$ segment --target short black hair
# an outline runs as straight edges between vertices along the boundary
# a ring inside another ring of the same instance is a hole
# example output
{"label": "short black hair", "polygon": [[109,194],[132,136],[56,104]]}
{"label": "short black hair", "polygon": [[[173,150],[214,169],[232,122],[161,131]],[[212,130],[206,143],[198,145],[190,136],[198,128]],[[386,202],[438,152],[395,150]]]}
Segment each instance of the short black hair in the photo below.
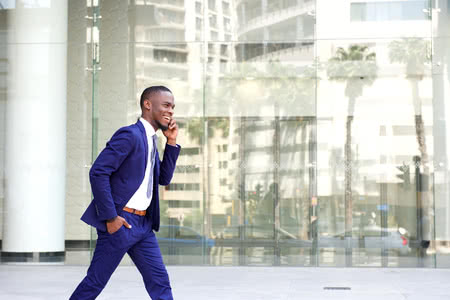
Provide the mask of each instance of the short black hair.
{"label": "short black hair", "polygon": [[142,109],[144,101],[145,100],[150,98],[152,94],[160,92],[169,92],[172,94],[173,94],[171,90],[164,86],[152,86],[147,88],[142,92],[140,100],[140,106]]}

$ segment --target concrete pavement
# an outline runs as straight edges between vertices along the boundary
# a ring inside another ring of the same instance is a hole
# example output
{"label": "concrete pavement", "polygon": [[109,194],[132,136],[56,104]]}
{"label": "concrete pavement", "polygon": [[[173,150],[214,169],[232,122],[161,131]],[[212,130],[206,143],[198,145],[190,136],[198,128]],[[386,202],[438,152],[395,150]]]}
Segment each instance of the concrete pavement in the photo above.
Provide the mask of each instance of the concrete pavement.
{"label": "concrete pavement", "polygon": [[[259,267],[209,267],[169,266],[168,270],[172,283],[174,298],[178,300],[201,300],[205,299],[228,300],[310,299],[317,300],[327,299],[366,300],[378,299],[387,300],[450,300],[450,269],[336,268]],[[86,271],[87,266],[47,265],[12,265],[2,264],[0,268],[0,299],[17,300],[59,300],[68,299],[72,291],[83,277]],[[134,266],[119,266],[98,300],[126,300],[149,299],[144,288],[140,275]]]}

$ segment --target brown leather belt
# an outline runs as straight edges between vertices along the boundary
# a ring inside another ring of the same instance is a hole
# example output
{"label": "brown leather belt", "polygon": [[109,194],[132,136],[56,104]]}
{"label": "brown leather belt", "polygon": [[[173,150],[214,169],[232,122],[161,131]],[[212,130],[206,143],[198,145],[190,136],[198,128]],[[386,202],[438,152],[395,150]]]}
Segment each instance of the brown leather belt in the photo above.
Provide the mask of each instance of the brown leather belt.
{"label": "brown leather belt", "polygon": [[123,210],[127,212],[135,214],[141,216],[145,216],[146,214],[146,210],[137,210],[132,208],[126,207],[124,207]]}

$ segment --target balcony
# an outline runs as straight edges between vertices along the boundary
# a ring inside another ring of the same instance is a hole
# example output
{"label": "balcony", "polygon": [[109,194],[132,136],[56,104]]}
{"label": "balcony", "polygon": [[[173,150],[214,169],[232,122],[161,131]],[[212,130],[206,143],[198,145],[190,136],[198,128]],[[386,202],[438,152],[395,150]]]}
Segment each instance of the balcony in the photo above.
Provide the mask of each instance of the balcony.
{"label": "balcony", "polygon": [[307,14],[315,9],[314,3],[310,3],[312,4],[307,4],[277,11],[260,16],[253,19],[249,21],[243,26],[238,29],[238,37],[254,30],[267,27],[301,15]]}

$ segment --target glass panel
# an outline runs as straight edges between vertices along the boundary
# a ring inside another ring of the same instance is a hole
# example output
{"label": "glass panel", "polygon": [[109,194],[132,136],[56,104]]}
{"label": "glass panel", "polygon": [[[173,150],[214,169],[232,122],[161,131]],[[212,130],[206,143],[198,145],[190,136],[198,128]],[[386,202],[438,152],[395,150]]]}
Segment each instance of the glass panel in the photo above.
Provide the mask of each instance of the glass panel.
{"label": "glass panel", "polygon": [[411,0],[407,1],[328,1],[317,1],[316,36],[319,39],[341,39],[360,38],[364,39],[373,38],[425,37],[430,37],[431,31],[431,21],[430,6],[432,1],[426,0]]}
{"label": "glass panel", "polygon": [[[66,195],[66,224],[65,228],[66,248],[66,264],[89,264],[92,250],[95,245],[96,232],[84,223],[80,221],[80,217],[88,206],[92,199],[88,173],[94,157],[96,157],[96,151],[97,144],[92,141],[96,139],[97,125],[94,98],[96,92],[99,61],[98,43],[99,39],[99,19],[93,19],[94,14],[99,15],[98,6],[87,6],[86,1],[69,1],[68,38],[67,66],[69,65],[67,91],[67,143],[66,158],[67,162]],[[90,16],[92,18],[87,21],[86,16]]]}
{"label": "glass panel", "polygon": [[[102,54],[98,96],[99,119],[98,126],[98,147],[100,151],[118,128],[135,122],[141,113],[139,102],[140,95],[147,86],[161,84],[170,88],[175,96],[175,117],[180,127],[178,143],[183,146],[177,163],[178,167],[169,186],[160,188],[161,227],[169,226],[169,239],[161,239],[161,250],[168,264],[202,264],[211,243],[209,236],[205,236],[202,229],[204,204],[203,194],[205,177],[203,163],[203,111],[201,83],[203,74],[201,53],[202,45],[198,43],[133,43],[129,44],[104,42],[100,34],[100,48],[103,49]],[[158,131],[158,146],[161,160],[166,140]],[[197,234],[199,238],[186,237],[182,238],[179,233],[184,230],[191,230]],[[191,61],[187,60],[188,53],[195,54]],[[118,62],[116,56],[127,57]]]}
{"label": "glass panel", "polygon": [[315,1],[307,0],[259,1],[251,0],[237,2],[235,14],[237,18],[236,30],[237,34],[232,40],[245,41],[290,41],[306,39],[310,39],[314,37],[314,27]]}
{"label": "glass panel", "polygon": [[[7,96],[8,53],[8,47],[6,46],[8,37],[7,12],[6,8],[10,8],[5,6],[5,9],[0,9],[0,32],[0,103],[0,169],[4,171],[5,167],[6,134],[6,118]],[[4,184],[0,184],[0,252],[2,248],[3,234],[3,208],[5,195]],[[6,182],[5,172],[0,172],[0,182]]]}
{"label": "glass panel", "polygon": [[[208,163],[210,167],[208,179],[209,202],[213,227],[213,234],[217,236],[213,263],[222,262],[244,265],[276,265],[285,264],[308,265],[313,264],[311,257],[314,234],[311,223],[315,217],[312,206],[315,198],[315,68],[312,63],[314,47],[312,42],[305,43],[225,44],[208,44],[211,49],[226,49],[231,54],[230,61],[218,63],[213,59],[208,62],[205,94],[208,131]],[[237,259],[227,259],[225,255],[238,255]],[[278,57],[279,61],[272,61],[272,57]]]}
{"label": "glass panel", "polygon": [[[203,160],[204,151],[203,142],[203,119],[199,117],[189,116],[190,111],[186,109],[183,111],[183,100],[187,101],[185,108],[192,107],[195,103],[189,104],[187,100],[183,98],[183,94],[174,92],[177,105],[175,112],[180,131],[177,141],[182,147],[177,163],[177,167],[170,185],[160,189],[161,219],[161,231],[157,233],[163,255],[166,263],[175,264],[201,264],[205,263],[214,244],[214,240],[204,232],[203,224],[204,210],[204,189],[205,171]],[[194,114],[201,113],[201,108]],[[168,239],[166,239],[166,232],[168,232]]]}
{"label": "glass panel", "polygon": [[[433,164],[433,118],[431,68],[431,39],[401,38],[394,40],[318,41],[318,52],[323,67],[318,92],[318,116],[320,121],[318,125],[318,193],[320,201],[319,230],[319,246],[326,248],[345,248],[345,265],[410,266],[434,266],[434,256],[423,246],[431,240],[434,233],[433,217],[434,201],[432,190]],[[336,266],[343,263],[336,260]]]}
{"label": "glass panel", "polygon": [[[156,43],[196,41],[200,41],[203,36],[202,27],[196,29],[196,18],[203,20],[203,1],[168,0],[148,1],[143,0],[129,1],[111,0],[109,1],[101,1],[100,8],[103,13],[102,17],[104,40],[110,42],[151,42]],[[134,31],[129,29],[134,27]]]}
{"label": "glass panel", "polygon": [[[435,236],[436,266],[442,268],[446,268],[450,267],[450,228],[449,224],[450,208],[448,204],[450,184],[449,181],[449,167],[448,163],[449,155],[448,137],[447,129],[449,122],[449,108],[448,101],[450,94],[450,56],[448,52],[450,45],[450,1],[435,1],[432,12],[433,24],[433,100],[434,109],[433,112],[435,123],[433,127],[435,172],[434,173],[435,211],[435,222],[436,234]],[[430,250],[433,249],[433,245],[431,245]]]}
{"label": "glass panel", "polygon": [[[143,88],[160,83],[173,89],[176,102],[175,114],[180,127],[179,140],[182,148],[171,185],[160,188],[161,230],[157,235],[166,264],[334,266],[377,267],[450,267],[449,152],[447,126],[450,111],[446,101],[450,88],[450,2],[446,0],[375,1],[251,0],[178,0],[92,1],[68,1],[66,172],[65,261],[69,264],[88,264],[96,233],[79,220],[91,199],[88,171],[93,159],[119,127],[135,122],[140,113],[138,101]],[[14,177],[7,177],[8,153],[12,153],[11,129],[8,97],[28,89],[18,90],[14,75],[19,69],[15,56],[27,59],[27,52],[54,58],[45,48],[64,48],[64,42],[38,42],[39,35],[30,33],[22,43],[9,38],[19,29],[8,14],[11,9],[18,10],[14,1],[0,1],[0,171],[0,210],[0,248],[3,260],[47,261],[52,258],[46,253],[8,253],[4,251],[7,228],[7,190]],[[60,2],[55,1],[31,2],[26,5],[27,21]],[[48,76],[51,63],[36,68],[36,74]],[[64,85],[49,77],[54,90]],[[55,120],[42,112],[38,115],[48,122]],[[165,139],[160,139],[158,147],[162,150]],[[127,257],[122,264],[132,264]]]}

